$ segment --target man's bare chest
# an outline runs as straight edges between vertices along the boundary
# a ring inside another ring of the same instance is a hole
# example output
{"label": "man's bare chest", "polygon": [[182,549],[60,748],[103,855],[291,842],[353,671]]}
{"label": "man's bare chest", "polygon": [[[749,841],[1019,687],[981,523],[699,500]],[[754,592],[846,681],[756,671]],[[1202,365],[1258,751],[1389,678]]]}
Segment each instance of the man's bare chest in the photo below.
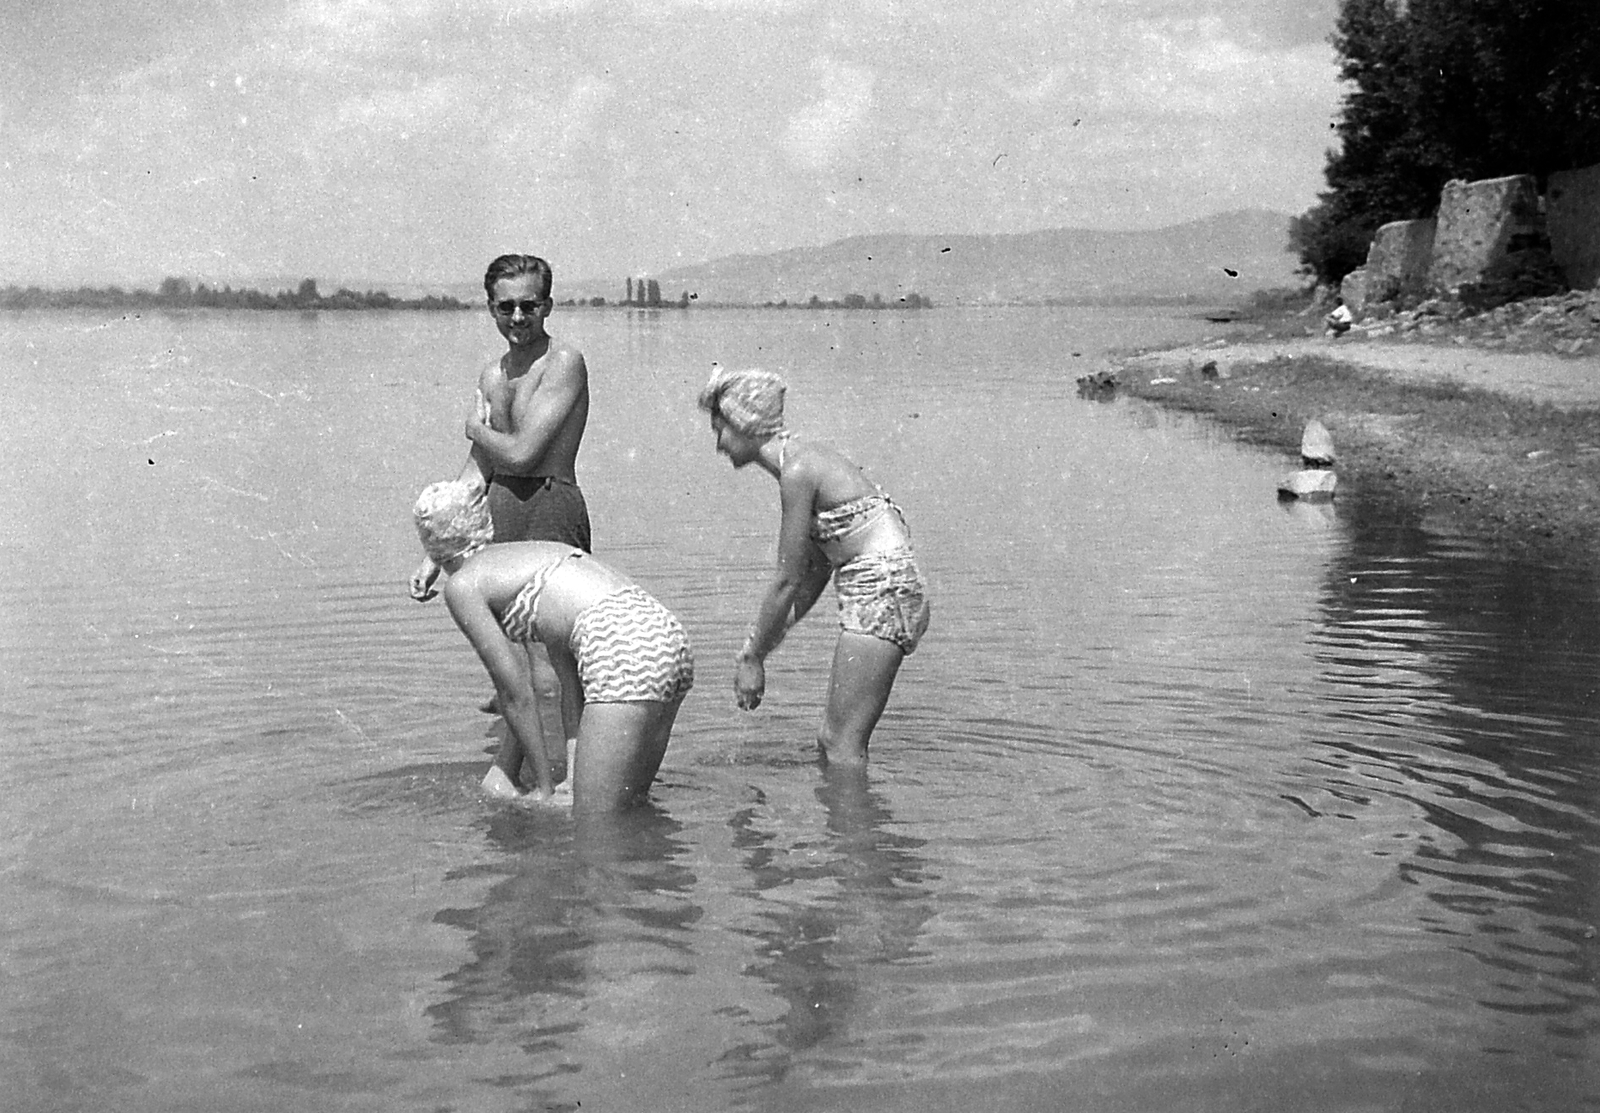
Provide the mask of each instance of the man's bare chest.
{"label": "man's bare chest", "polygon": [[487,378],[484,389],[484,395],[489,407],[490,418],[489,425],[499,431],[510,431],[513,424],[513,415],[526,398],[536,391],[542,376],[534,369],[512,378],[496,367]]}

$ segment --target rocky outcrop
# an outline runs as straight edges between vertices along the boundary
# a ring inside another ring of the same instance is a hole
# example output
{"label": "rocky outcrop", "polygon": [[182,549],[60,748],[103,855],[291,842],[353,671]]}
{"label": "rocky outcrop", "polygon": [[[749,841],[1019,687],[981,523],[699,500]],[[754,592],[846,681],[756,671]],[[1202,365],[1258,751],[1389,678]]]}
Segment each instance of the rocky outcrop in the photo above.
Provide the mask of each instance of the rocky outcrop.
{"label": "rocky outcrop", "polygon": [[1363,266],[1346,274],[1339,284],[1339,299],[1354,319],[1359,319],[1368,315],[1374,305],[1385,301],[1399,291],[1388,292],[1388,285],[1384,277]]}
{"label": "rocky outcrop", "polygon": [[1352,338],[1438,340],[1445,339],[1483,349],[1523,352],[1551,352],[1566,356],[1591,356],[1600,351],[1600,288],[1514,301],[1483,312],[1471,312],[1456,298],[1430,298],[1410,308],[1357,323],[1349,334]]}
{"label": "rocky outcrop", "polygon": [[1355,318],[1362,318],[1375,305],[1394,301],[1403,296],[1421,296],[1429,291],[1429,272],[1433,257],[1437,225],[1435,218],[1386,223],[1378,229],[1370,246],[1365,264],[1346,275],[1340,286],[1340,297]]}
{"label": "rocky outcrop", "polygon": [[1509,303],[1600,286],[1600,166],[1551,174],[1546,198],[1540,198],[1533,176],[1519,175],[1476,181],[1451,181],[1443,188],[1437,217],[1381,225],[1370,246],[1365,264],[1346,275],[1340,286],[1340,297],[1355,320],[1386,316],[1429,299],[1445,298],[1470,313],[1486,312]]}
{"label": "rocky outcrop", "polygon": [[1549,249],[1535,179],[1527,174],[1472,182],[1450,181],[1443,188],[1427,279],[1429,287],[1443,292],[1483,280],[1492,266],[1511,255]]}
{"label": "rocky outcrop", "polygon": [[1558,172],[1550,175],[1546,195],[1546,222],[1554,262],[1560,267],[1567,282],[1574,289],[1600,288],[1600,164],[1583,169]]}
{"label": "rocky outcrop", "polygon": [[1367,269],[1383,276],[1386,287],[1394,290],[1394,295],[1421,295],[1428,291],[1428,275],[1433,257],[1438,222],[1433,218],[1398,221],[1383,225],[1377,230],[1370,248],[1366,264]]}

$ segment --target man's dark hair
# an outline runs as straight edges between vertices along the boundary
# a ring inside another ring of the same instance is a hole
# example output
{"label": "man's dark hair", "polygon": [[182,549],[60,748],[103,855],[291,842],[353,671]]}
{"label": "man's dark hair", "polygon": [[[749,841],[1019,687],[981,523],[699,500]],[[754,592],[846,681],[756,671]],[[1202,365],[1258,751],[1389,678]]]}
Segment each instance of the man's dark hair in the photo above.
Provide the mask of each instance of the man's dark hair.
{"label": "man's dark hair", "polygon": [[550,298],[553,287],[553,272],[548,262],[538,256],[521,254],[505,254],[494,259],[487,268],[484,284],[487,296],[493,300],[495,283],[503,279],[531,275],[541,278],[543,282],[543,298]]}

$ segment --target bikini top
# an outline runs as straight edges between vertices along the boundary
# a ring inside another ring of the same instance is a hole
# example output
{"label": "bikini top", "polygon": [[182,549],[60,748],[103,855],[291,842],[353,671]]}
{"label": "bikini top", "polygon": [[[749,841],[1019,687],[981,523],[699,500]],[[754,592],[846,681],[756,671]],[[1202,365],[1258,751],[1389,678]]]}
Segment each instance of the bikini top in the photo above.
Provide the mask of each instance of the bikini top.
{"label": "bikini top", "polygon": [[[891,510],[899,516],[902,528],[906,525],[903,513],[880,488],[874,492],[851,499],[832,507],[814,513],[809,533],[812,541],[836,564],[846,555],[839,551],[845,541],[872,524],[884,513]],[[779,453],[779,469],[783,467],[789,440],[793,435],[785,431]]]}
{"label": "bikini top", "polygon": [[899,508],[880,491],[852,499],[831,508],[815,512],[810,529],[810,538],[826,552],[828,546],[843,542],[852,534],[871,524],[883,512],[891,509],[899,513]]}
{"label": "bikini top", "polygon": [[580,558],[585,555],[582,550],[574,549],[555,561],[540,567],[520,590],[500,618],[500,624],[507,637],[516,642],[538,642],[537,612],[541,595],[554,573],[568,561]]}

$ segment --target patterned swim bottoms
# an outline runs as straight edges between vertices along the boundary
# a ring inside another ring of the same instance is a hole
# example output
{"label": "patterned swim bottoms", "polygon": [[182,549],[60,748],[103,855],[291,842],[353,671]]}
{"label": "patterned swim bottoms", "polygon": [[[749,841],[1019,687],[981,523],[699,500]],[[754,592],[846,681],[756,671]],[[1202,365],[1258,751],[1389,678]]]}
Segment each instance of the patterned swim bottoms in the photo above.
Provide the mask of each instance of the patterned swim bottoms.
{"label": "patterned swim bottoms", "polygon": [[835,572],[834,581],[839,603],[839,621],[842,631],[872,636],[894,643],[907,655],[913,653],[929,625],[930,615],[927,585],[917,567],[913,552],[909,548],[863,554],[840,565]]}
{"label": "patterned swim bottoms", "polygon": [[693,656],[686,632],[676,617],[642,588],[629,586],[585,608],[574,621],[569,645],[576,659],[586,702],[676,701],[692,688],[694,676]]}

